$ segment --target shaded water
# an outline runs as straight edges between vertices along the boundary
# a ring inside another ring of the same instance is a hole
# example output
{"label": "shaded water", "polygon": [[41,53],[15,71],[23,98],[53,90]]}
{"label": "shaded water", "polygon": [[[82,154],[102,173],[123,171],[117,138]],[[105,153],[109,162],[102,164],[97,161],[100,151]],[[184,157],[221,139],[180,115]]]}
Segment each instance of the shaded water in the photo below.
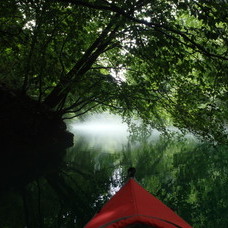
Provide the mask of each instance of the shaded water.
{"label": "shaded water", "polygon": [[60,171],[48,177],[44,177],[30,184],[18,192],[10,192],[5,196],[1,198],[0,211],[0,227],[26,227],[26,219],[30,227],[65,228],[70,227],[81,228],[119,187],[124,183],[127,169],[132,165],[137,169],[136,178],[141,185],[161,200],[175,211],[195,228],[214,227],[226,228],[228,223],[228,195],[227,191],[228,183],[228,149],[226,145],[214,147],[206,143],[199,143],[188,138],[162,137],[153,137],[157,140],[140,142],[134,147],[128,145],[128,138],[129,134],[126,126],[119,117],[98,115],[81,122],[72,123],[70,127],[75,135],[75,146],[68,151],[65,161]]}
{"label": "shaded water", "polygon": [[[151,138],[157,140],[139,142],[137,147],[129,147],[127,126],[118,118],[113,121],[110,119],[106,120],[107,116],[98,119],[95,117],[79,124],[75,125],[74,129],[76,135],[81,137],[76,138],[76,147],[79,145],[81,140],[90,145],[89,149],[92,153],[97,150],[97,154],[104,152],[111,152],[122,151],[114,158],[107,155],[96,159],[96,153],[94,154],[95,162],[101,163],[98,170],[105,166],[110,168],[110,164],[114,164],[113,168],[112,177],[124,180],[127,168],[132,165],[136,167],[137,171],[136,178],[143,186],[175,211],[195,228],[210,227],[222,227],[226,228],[228,225],[227,213],[228,215],[228,192],[225,190],[228,186],[228,165],[227,146],[221,146],[215,147],[207,143],[199,142],[190,134],[186,137],[181,138],[169,137],[171,138],[159,137],[159,133],[153,134]],[[108,191],[113,194],[122,183],[113,183]],[[95,169],[98,167],[94,165]]]}

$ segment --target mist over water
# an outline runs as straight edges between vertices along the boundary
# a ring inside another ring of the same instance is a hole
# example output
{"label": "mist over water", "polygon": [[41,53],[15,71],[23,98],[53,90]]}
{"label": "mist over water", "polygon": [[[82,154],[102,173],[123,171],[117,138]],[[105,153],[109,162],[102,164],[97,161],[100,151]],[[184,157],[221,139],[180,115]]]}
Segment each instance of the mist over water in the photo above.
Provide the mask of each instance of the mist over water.
{"label": "mist over water", "polygon": [[[121,151],[123,147],[129,143],[129,138],[130,134],[128,130],[128,125],[122,121],[121,117],[117,115],[106,113],[101,113],[99,114],[95,114],[88,116],[85,120],[81,121],[76,119],[70,124],[69,129],[75,136],[75,146],[77,146],[77,143],[83,142],[85,144],[91,149],[97,149],[101,152],[116,152]],[[161,133],[155,129],[151,129],[151,135],[147,139],[148,141],[156,143],[160,138]],[[166,128],[172,132],[180,132],[178,129],[171,126]],[[194,135],[188,134],[185,136],[188,138],[194,138]],[[135,122],[140,125],[140,120]],[[137,146],[137,143],[133,145]]]}
{"label": "mist over water", "polygon": [[76,145],[78,140],[83,138],[88,145],[92,148],[99,149],[103,152],[112,152],[121,150],[123,146],[127,144],[129,135],[128,128],[127,124],[123,122],[120,116],[110,114],[106,113],[99,114],[94,114],[82,121],[75,120],[75,122],[71,123],[70,127],[75,136],[75,143]]}

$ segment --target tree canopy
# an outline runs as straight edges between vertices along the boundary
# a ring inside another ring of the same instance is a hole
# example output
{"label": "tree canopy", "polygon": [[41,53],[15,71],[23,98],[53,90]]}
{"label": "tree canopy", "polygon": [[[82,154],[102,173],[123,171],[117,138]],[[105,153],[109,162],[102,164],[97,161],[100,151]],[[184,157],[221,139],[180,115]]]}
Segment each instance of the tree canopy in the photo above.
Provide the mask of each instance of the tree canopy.
{"label": "tree canopy", "polygon": [[[226,154],[228,109],[228,54],[227,44],[228,24],[228,4],[226,0],[122,0],[5,0],[0,2],[0,129],[1,148],[0,173],[1,212],[0,221],[5,227],[23,227],[27,225],[31,227],[82,227],[88,219],[110,195],[110,186],[115,187],[124,181],[124,170],[132,163],[139,169],[138,178],[143,185],[149,189],[153,183],[154,194],[176,210],[196,227],[201,227],[205,224],[209,227],[224,227],[227,223],[227,194],[223,188],[227,181],[227,158]],[[98,112],[106,110],[119,114],[129,123],[132,117],[140,118],[144,123],[165,133],[168,126],[173,126],[183,131],[188,131],[214,144],[191,145],[181,143],[163,142],[159,144],[142,146],[143,153],[102,155],[87,153],[78,146],[66,155],[66,148],[73,145],[73,135],[67,131],[64,120],[76,117],[80,118],[90,112]],[[5,215],[12,209],[11,216],[16,214],[18,224]],[[96,162],[102,156],[106,158],[99,163],[100,169],[96,168]],[[15,202],[13,210],[11,204],[4,203],[8,199]],[[114,181],[113,177],[118,170],[117,176],[121,176],[120,180]],[[84,193],[89,196],[86,200],[81,197]],[[17,189],[16,193],[10,193],[9,189]],[[6,199],[1,192],[8,192]],[[117,169],[116,160],[121,164]],[[186,208],[192,212],[187,215]],[[208,197],[214,200],[209,203]],[[86,207],[88,214],[83,213]],[[173,154],[173,149],[179,153]],[[51,210],[52,205],[56,210]]]}
{"label": "tree canopy", "polygon": [[182,129],[186,129],[215,141],[220,142],[226,142],[227,138],[226,128],[227,114],[226,102],[227,94],[227,5],[226,1],[158,1],[105,1],[101,0],[87,1],[68,0],[56,1],[45,0],[33,1],[19,1],[15,0],[1,2],[1,82],[12,88],[25,94],[54,110],[66,118],[78,116],[95,109],[108,109],[126,116],[137,115],[145,121],[160,129],[166,125],[174,125]]}

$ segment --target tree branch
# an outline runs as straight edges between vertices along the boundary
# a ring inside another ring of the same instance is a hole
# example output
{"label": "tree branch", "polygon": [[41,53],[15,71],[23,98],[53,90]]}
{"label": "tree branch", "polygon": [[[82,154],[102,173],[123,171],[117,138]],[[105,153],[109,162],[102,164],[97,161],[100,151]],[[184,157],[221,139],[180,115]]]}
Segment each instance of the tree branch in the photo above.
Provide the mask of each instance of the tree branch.
{"label": "tree branch", "polygon": [[96,105],[92,106],[83,112],[70,117],[64,117],[63,120],[68,119],[72,119],[79,116],[84,115],[86,113],[90,111],[99,105],[100,104],[94,104]]}
{"label": "tree branch", "polygon": [[115,15],[100,35],[88,49],[82,57],[75,65],[65,76],[48,96],[45,100],[44,103],[45,104],[52,108],[56,107],[61,100],[63,99],[65,95],[67,95],[72,87],[76,83],[80,81],[80,80],[83,76],[90,68],[94,63],[98,57],[109,45],[120,25],[116,25],[116,23],[117,17]]}
{"label": "tree branch", "polygon": [[[185,33],[167,26],[161,24],[149,22],[145,20],[136,18],[127,12],[115,5],[115,4],[107,2],[108,1],[102,1],[107,4],[105,5],[99,5],[92,3],[87,2],[78,0],[59,0],[61,1],[71,3],[76,5],[80,5],[99,10],[106,10],[114,12],[130,20],[131,21],[136,22],[140,24],[143,24],[153,29],[166,35],[168,34],[161,30],[164,29],[167,31],[171,32],[180,36],[186,41],[190,43],[195,47],[201,52],[210,57],[213,57],[225,60],[228,60],[228,57],[223,56],[212,53],[206,50],[203,46],[196,42],[185,34]],[[177,39],[177,38],[171,35],[169,35],[169,37]],[[183,44],[187,45],[187,42]]]}

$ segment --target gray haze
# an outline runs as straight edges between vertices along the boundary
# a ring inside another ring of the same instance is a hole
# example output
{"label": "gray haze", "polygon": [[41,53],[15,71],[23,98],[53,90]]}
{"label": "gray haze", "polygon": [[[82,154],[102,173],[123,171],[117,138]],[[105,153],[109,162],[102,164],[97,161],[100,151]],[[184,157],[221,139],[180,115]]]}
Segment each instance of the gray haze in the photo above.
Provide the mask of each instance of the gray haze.
{"label": "gray haze", "polygon": [[100,114],[96,114],[92,115],[82,122],[76,120],[70,124],[70,128],[71,132],[75,134],[75,142],[77,145],[77,138],[82,137],[88,142],[89,146],[94,148],[98,148],[105,152],[112,152],[121,150],[123,146],[127,144],[129,135],[128,131],[128,127],[126,123],[123,123],[121,117],[116,115],[112,115],[107,113],[102,113]]}

